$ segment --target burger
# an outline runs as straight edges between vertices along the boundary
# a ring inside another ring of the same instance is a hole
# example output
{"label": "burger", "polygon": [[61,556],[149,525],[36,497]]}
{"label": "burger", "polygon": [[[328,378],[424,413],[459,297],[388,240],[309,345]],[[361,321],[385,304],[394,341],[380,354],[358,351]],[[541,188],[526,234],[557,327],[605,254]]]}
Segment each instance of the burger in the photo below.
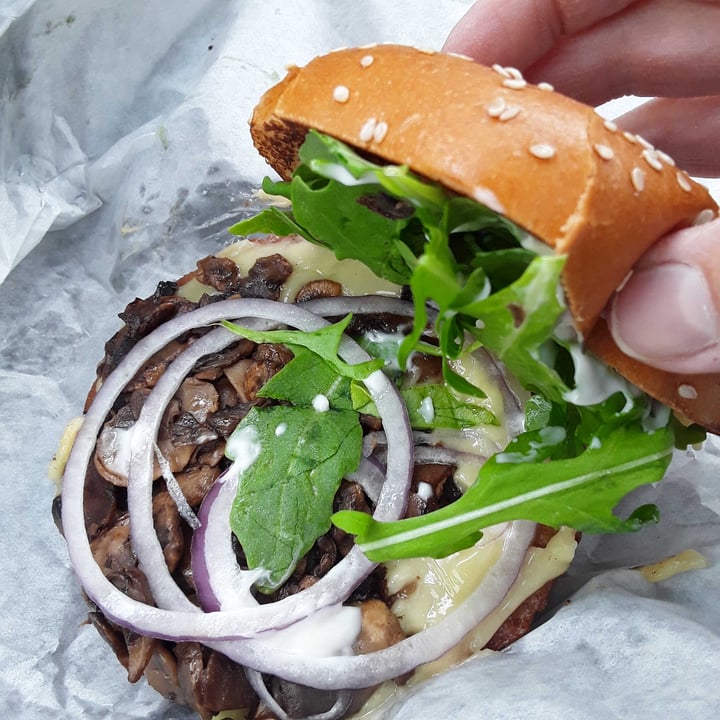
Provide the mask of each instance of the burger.
{"label": "burger", "polygon": [[531,87],[515,68],[484,67],[460,57],[386,45],[335,51],[289,73],[260,100],[249,125],[255,145],[280,178],[263,182],[268,208],[230,228],[240,239],[197,263],[196,269],[126,306],[120,330],[108,341],[81,418],[60,446],[65,478],[53,509],[90,608],[89,617],[135,682],[143,678],[166,697],[194,708],[201,718],[306,718],[381,717],[398,693],[486,648],[500,651],[528,631],[546,604],[552,581],[567,570],[581,533],[631,532],[657,520],[657,508],[645,505],[623,518],[612,511],[630,490],[662,478],[674,450],[720,429],[720,380],[715,374],[687,377],[653,369],[625,355],[612,339],[603,311],[640,256],[660,237],[677,228],[716,218],[717,207],[705,189],[679,170],[666,154],[543,84]]}

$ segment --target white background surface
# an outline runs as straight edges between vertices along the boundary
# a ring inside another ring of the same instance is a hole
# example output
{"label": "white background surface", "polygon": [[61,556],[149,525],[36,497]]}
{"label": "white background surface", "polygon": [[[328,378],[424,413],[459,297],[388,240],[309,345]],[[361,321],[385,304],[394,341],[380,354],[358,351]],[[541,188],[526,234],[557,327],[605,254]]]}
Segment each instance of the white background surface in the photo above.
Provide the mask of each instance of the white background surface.
{"label": "white background surface", "polygon": [[[0,7],[0,276],[24,258],[0,286],[0,548],[0,717],[16,720],[178,719],[190,716],[159,699],[142,684],[128,686],[124,672],[92,628],[83,625],[85,609],[49,512],[54,489],[44,476],[64,424],[80,410],[105,339],[120,325],[116,315],[134,295],[150,295],[158,280],[177,277],[229,239],[224,231],[234,218],[254,208],[253,190],[267,170],[250,145],[246,121],[261,92],[280,78],[287,63],[301,63],[335,47],[389,40],[437,49],[470,2],[447,0],[256,2],[236,0],[159,1],[61,0],[5,1]],[[409,698],[393,715],[404,718],[659,718],[681,713],[688,718],[715,718],[720,692],[715,676],[720,658],[719,570],[714,566],[652,587],[631,570],[600,575],[550,621],[506,653],[479,660]],[[717,564],[720,458],[716,445],[707,453],[680,457],[660,496],[665,521],[641,537],[587,541],[565,589],[612,564],[635,564],[693,545]]]}

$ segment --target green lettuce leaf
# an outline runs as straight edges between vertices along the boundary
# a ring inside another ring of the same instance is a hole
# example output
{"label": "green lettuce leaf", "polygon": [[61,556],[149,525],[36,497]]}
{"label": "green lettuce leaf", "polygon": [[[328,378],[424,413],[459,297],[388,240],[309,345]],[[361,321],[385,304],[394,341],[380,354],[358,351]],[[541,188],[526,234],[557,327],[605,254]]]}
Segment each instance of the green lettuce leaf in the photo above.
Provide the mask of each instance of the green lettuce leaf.
{"label": "green lettuce leaf", "polygon": [[576,457],[552,459],[554,454],[562,455],[566,429],[550,427],[526,433],[504,453],[494,456],[481,469],[475,484],[455,503],[426,515],[394,522],[377,522],[369,515],[354,511],[341,511],[332,516],[333,524],[356,536],[356,541],[369,558],[378,562],[417,556],[441,557],[473,544],[482,536],[482,529],[498,523],[521,519],[536,521],[554,527],[566,525],[584,532],[597,533],[634,531],[658,518],[654,506],[641,506],[626,519],[616,517],[611,511],[629,491],[640,485],[661,480],[672,456],[672,434],[665,429],[649,434],[629,428],[617,428],[607,435],[597,447],[587,449]]}
{"label": "green lettuce leaf", "polygon": [[[438,428],[460,429],[485,425],[497,425],[497,418],[489,409],[458,398],[445,384],[429,383],[399,389],[400,394],[407,408],[411,428],[418,430],[428,430]],[[354,409],[360,412],[377,416],[377,410],[365,388],[357,383],[352,383],[351,394]]]}
{"label": "green lettuce leaf", "polygon": [[261,450],[256,460],[240,477],[237,494],[231,510],[230,525],[244,551],[249,567],[266,570],[261,590],[270,592],[282,585],[317,539],[329,529],[334,497],[344,475],[356,469],[360,459],[362,443],[362,430],[356,412],[337,410],[319,412],[311,408],[278,405],[264,408],[253,408],[237,427],[236,432],[248,427],[254,428]]}

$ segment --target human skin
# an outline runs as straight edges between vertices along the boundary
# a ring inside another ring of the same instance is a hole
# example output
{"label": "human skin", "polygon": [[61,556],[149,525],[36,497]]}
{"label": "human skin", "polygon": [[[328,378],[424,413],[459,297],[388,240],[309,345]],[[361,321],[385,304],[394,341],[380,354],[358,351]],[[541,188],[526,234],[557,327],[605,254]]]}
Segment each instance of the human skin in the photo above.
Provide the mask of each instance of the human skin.
{"label": "human skin", "polygon": [[[530,82],[548,82],[561,92],[594,106],[627,94],[655,98],[616,120],[623,128],[642,136],[675,158],[678,164],[696,177],[720,177],[720,0],[478,0],[450,33],[443,50],[463,54],[483,63],[516,66]],[[647,252],[607,308],[611,332],[622,349],[628,354],[656,367],[681,373],[720,372],[720,220],[668,234]]]}

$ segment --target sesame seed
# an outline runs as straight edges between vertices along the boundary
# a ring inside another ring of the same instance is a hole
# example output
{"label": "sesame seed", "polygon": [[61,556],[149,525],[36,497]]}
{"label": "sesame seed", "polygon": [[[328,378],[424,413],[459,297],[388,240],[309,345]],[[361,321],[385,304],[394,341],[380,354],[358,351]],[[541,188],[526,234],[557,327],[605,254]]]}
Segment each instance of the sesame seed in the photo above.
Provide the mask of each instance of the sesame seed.
{"label": "sesame seed", "polygon": [[366,68],[370,66],[374,61],[374,57],[371,55],[366,55],[361,58],[360,63],[363,68]]}
{"label": "sesame seed", "polygon": [[504,98],[500,97],[494,99],[490,104],[486,106],[486,111],[490,117],[497,118],[505,111],[507,106]]}
{"label": "sesame seed", "polygon": [[695,226],[704,224],[712,221],[715,217],[715,213],[712,209],[708,208],[701,211],[696,217],[693,223]]}
{"label": "sesame seed", "polygon": [[642,169],[638,167],[634,167],[631,173],[631,181],[633,186],[637,192],[642,192],[645,187],[645,174]]}
{"label": "sesame seed", "polygon": [[334,88],[333,93],[333,99],[337,102],[342,103],[346,103],[348,100],[350,95],[349,90],[345,85],[339,85]]}
{"label": "sesame seed", "polygon": [[525,88],[527,86],[527,82],[521,78],[511,78],[513,77],[505,79],[502,83],[504,87],[511,89],[518,90]]}
{"label": "sesame seed", "polygon": [[644,147],[649,150],[655,150],[654,145],[647,140],[643,137],[639,135],[635,136],[638,142]]}
{"label": "sesame seed", "polygon": [[523,76],[520,70],[514,67],[506,66],[505,70],[510,78],[523,79]]}
{"label": "sesame seed", "polygon": [[685,174],[681,172],[676,172],[676,178],[679,185],[683,190],[687,192],[691,192],[692,188],[691,184],[688,178]]}
{"label": "sesame seed", "polygon": [[551,84],[547,82],[542,82],[538,83],[537,88],[542,91],[550,92],[554,91],[554,86]]}
{"label": "sesame seed", "polygon": [[495,72],[508,79],[512,77],[507,71],[504,67],[498,64],[493,64],[492,68]]}
{"label": "sesame seed", "polygon": [[386,122],[382,121],[377,124],[373,133],[373,140],[378,143],[382,142],[386,135],[388,130],[388,126]]}
{"label": "sesame seed", "polygon": [[662,171],[663,166],[657,154],[654,150],[645,149],[642,154],[644,159],[654,170],[658,171]]}
{"label": "sesame seed", "polygon": [[373,138],[377,125],[377,121],[375,117],[371,117],[363,124],[360,131],[359,138],[361,142],[370,142]]}
{"label": "sesame seed", "polygon": [[448,52],[447,55],[463,60],[470,61],[474,61],[472,60],[474,59],[467,55],[459,53],[452,52]]}
{"label": "sesame seed", "polygon": [[608,131],[613,132],[617,132],[618,128],[617,124],[610,120],[605,120],[603,124]]}
{"label": "sesame seed", "polygon": [[627,132],[623,132],[623,137],[629,142],[633,144],[637,143],[637,139],[636,136],[631,133]]}
{"label": "sesame seed", "polygon": [[532,155],[540,159],[550,159],[554,157],[556,153],[555,148],[551,145],[543,143],[533,144],[535,145],[530,146],[529,151]]}
{"label": "sesame seed", "polygon": [[673,168],[676,164],[674,159],[669,155],[661,150],[656,150],[656,153],[659,158],[667,164]]}
{"label": "sesame seed", "polygon": [[503,122],[508,121],[516,117],[520,114],[521,110],[520,106],[508,106],[498,117],[498,119]]}
{"label": "sesame seed", "polygon": [[608,146],[603,144],[595,144],[593,147],[598,156],[604,160],[612,160],[614,157],[614,153],[612,149]]}
{"label": "sesame seed", "polygon": [[686,399],[693,400],[697,399],[698,395],[696,388],[694,386],[687,384],[683,384],[678,386],[677,390],[679,397]]}

